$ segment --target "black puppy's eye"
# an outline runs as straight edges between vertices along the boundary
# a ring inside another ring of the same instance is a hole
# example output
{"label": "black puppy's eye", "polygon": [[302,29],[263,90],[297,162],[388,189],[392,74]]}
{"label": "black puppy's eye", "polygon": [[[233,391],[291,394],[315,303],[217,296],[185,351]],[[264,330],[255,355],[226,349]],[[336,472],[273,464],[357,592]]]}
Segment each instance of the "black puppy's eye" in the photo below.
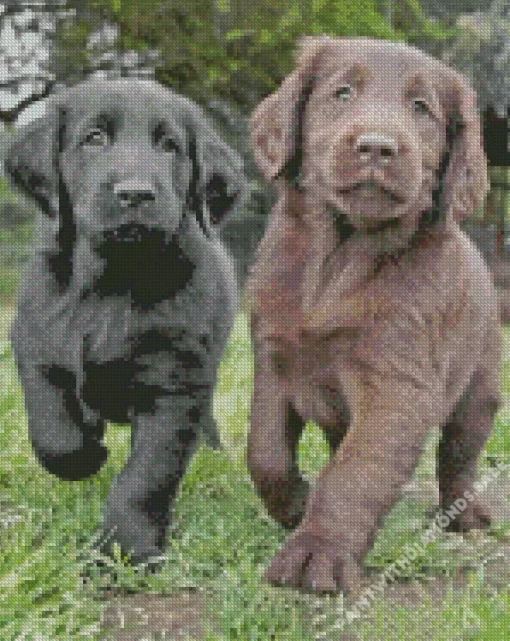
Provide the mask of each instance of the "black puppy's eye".
{"label": "black puppy's eye", "polygon": [[351,85],[345,84],[340,87],[335,91],[334,96],[339,99],[343,101],[348,101],[352,96],[354,92],[353,88]]}
{"label": "black puppy's eye", "polygon": [[84,138],[82,142],[83,145],[94,146],[106,146],[109,142],[109,137],[107,132],[105,129],[97,127],[92,129],[88,131]]}
{"label": "black puppy's eye", "polygon": [[163,136],[157,144],[156,146],[165,152],[179,152],[179,147],[175,141],[171,138],[167,136]]}
{"label": "black puppy's eye", "polygon": [[162,151],[167,153],[178,152],[179,150],[179,146],[176,141],[167,134],[163,126],[158,126],[154,132],[154,146]]}
{"label": "black puppy's eye", "polygon": [[432,115],[432,111],[426,100],[419,98],[415,98],[412,103],[414,112],[421,115]]}

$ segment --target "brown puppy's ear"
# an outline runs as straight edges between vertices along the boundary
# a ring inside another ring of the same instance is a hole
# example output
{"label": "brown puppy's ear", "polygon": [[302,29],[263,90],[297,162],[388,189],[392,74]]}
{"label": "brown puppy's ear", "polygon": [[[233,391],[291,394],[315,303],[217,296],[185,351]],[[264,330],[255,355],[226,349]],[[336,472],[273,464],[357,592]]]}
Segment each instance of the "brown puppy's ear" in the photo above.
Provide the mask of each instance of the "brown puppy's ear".
{"label": "brown puppy's ear", "polygon": [[457,87],[457,100],[455,132],[452,137],[449,162],[445,173],[443,190],[446,212],[454,217],[456,221],[461,221],[470,215],[483,204],[488,187],[487,166],[486,159],[483,147],[479,114],[476,103],[476,95],[472,88],[464,81],[459,81]]}
{"label": "brown puppy's ear", "polygon": [[55,205],[57,201],[58,185],[58,171],[56,165],[56,153],[58,146],[58,134],[56,120],[53,114],[48,114],[19,129],[7,153],[5,161],[5,169],[7,174],[16,186],[20,188],[27,194],[36,200],[45,213],[53,217],[57,212]]}
{"label": "brown puppy's ear", "polygon": [[313,72],[316,60],[325,45],[328,41],[328,37],[305,37],[301,42],[301,51],[296,69],[285,79],[278,90],[264,99],[253,113],[250,124],[250,134],[255,160],[260,170],[266,179],[272,180],[280,176],[297,151],[295,148],[300,126],[299,120],[313,80]]}

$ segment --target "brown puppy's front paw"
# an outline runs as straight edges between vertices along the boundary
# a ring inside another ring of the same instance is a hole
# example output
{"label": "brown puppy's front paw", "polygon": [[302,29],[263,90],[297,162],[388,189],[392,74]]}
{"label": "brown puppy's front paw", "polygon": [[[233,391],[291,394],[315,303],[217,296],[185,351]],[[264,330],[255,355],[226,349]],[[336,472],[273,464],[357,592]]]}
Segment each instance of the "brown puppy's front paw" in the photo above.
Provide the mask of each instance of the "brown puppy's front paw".
{"label": "brown puppy's front paw", "polygon": [[491,518],[488,510],[482,501],[476,500],[467,505],[466,509],[456,516],[453,519],[447,527],[445,531],[452,532],[466,532],[473,529],[485,529],[489,527],[491,523]]}
{"label": "brown puppy's front paw", "polygon": [[348,554],[339,542],[328,540],[305,531],[296,531],[287,541],[284,546],[274,558],[265,575],[265,579],[273,585],[298,588],[308,592],[323,594],[334,594],[340,591],[347,593],[355,587],[360,579],[360,568],[352,555]]}

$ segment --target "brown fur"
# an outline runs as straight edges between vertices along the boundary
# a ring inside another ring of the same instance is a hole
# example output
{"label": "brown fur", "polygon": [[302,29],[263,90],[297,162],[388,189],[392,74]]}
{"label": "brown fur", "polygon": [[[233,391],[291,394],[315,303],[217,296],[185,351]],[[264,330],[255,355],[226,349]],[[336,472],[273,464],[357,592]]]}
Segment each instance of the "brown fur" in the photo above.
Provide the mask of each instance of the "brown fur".
{"label": "brown fur", "polygon": [[[425,435],[437,424],[444,428],[438,455],[438,476],[442,508],[471,493],[478,456],[490,431],[498,402],[499,324],[493,283],[480,255],[457,224],[482,203],[488,185],[474,92],[462,77],[442,63],[406,45],[368,39],[324,38],[306,38],[297,68],[255,111],[252,121],[252,138],[256,160],[266,179],[277,179],[278,198],[248,286],[255,354],[255,378],[248,458],[251,474],[270,514],[284,526],[296,528],[272,563],[266,576],[271,582],[321,592],[348,590],[356,583],[362,561],[384,517],[415,468]],[[296,447],[305,422],[317,421],[330,441],[332,457],[310,492],[297,467]],[[471,496],[466,509],[450,525],[455,531],[486,526],[490,519],[479,501]],[[369,148],[360,143],[368,136]]]}

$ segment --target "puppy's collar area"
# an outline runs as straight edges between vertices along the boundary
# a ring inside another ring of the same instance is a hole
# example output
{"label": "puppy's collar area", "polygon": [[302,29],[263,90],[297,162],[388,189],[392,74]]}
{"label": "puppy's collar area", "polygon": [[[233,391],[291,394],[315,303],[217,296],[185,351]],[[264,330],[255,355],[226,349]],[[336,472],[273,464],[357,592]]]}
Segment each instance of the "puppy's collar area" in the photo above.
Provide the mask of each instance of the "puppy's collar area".
{"label": "puppy's collar area", "polygon": [[[351,223],[346,213],[330,205],[326,205],[326,212],[333,221],[337,235],[339,246],[353,237],[364,237],[371,238],[375,242],[387,240],[392,236],[396,239],[400,238],[397,249],[402,250],[412,247],[417,240],[425,233],[433,229],[440,230],[445,223],[445,219],[441,215],[441,210],[437,204],[428,210],[424,210],[420,215],[415,230],[408,235],[404,231],[400,234],[402,220],[398,217],[391,217],[377,221],[371,221],[365,227],[357,227]],[[396,247],[386,249],[391,253]]]}

